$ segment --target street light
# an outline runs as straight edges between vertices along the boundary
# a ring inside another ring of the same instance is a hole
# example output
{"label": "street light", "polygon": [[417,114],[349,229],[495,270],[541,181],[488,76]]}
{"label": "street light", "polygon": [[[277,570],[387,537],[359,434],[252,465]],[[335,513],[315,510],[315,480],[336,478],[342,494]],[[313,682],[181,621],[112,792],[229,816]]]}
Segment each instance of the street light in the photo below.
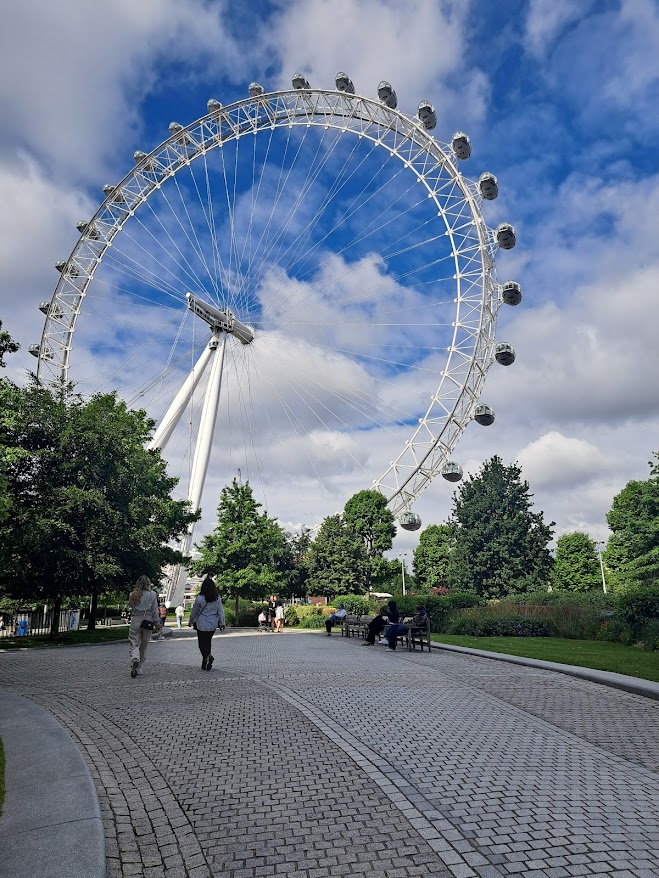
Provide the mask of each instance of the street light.
{"label": "street light", "polygon": [[604,568],[602,555],[601,546],[605,545],[604,541],[597,541],[597,548],[599,559],[601,572],[603,591],[606,595],[607,589]]}
{"label": "street light", "polygon": [[408,553],[398,553],[399,558],[401,558],[402,585],[402,592],[403,596],[406,596],[405,571],[405,559]]}

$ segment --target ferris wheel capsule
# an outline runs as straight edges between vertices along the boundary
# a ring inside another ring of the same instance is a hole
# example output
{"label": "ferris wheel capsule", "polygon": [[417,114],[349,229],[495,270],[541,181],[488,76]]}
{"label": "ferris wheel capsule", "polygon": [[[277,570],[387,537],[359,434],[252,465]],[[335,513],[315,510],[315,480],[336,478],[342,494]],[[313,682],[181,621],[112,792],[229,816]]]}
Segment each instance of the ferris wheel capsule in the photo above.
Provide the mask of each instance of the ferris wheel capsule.
{"label": "ferris wheel capsule", "polygon": [[485,426],[489,426],[495,421],[495,415],[493,409],[489,406],[481,404],[474,409],[474,418],[478,424]]}
{"label": "ferris wheel capsule", "polygon": [[257,97],[264,94],[265,90],[260,84],[256,82],[251,82],[248,88],[251,97]]}
{"label": "ferris wheel capsule", "polygon": [[49,310],[50,304],[51,303],[47,301],[44,301],[40,302],[38,307],[40,311],[44,314],[47,314]]}
{"label": "ferris wheel capsule", "polygon": [[81,234],[85,232],[88,226],[88,222],[84,220],[81,220],[76,223],[76,228]]}
{"label": "ferris wheel capsule", "polygon": [[338,72],[335,79],[335,82],[337,90],[343,92],[350,94],[354,94],[355,90],[353,82],[347,74],[343,72]]}
{"label": "ferris wheel capsule", "polygon": [[66,261],[60,260],[55,263],[55,267],[58,272],[62,273],[66,267],[67,263]]}
{"label": "ferris wheel capsule", "polygon": [[410,511],[404,511],[399,517],[399,523],[402,528],[409,531],[417,531],[421,526],[421,519],[418,514]]}
{"label": "ferris wheel capsule", "polygon": [[515,281],[510,280],[503,283],[501,290],[502,301],[506,304],[512,306],[516,306],[521,302],[522,296],[521,288],[520,284]]}
{"label": "ferris wheel capsule", "polygon": [[389,82],[385,81],[381,81],[378,86],[378,98],[388,107],[394,109],[397,107],[397,96],[395,91]]}
{"label": "ferris wheel capsule", "polygon": [[514,248],[516,241],[516,235],[514,227],[508,223],[502,223],[497,226],[495,234],[496,240],[498,244],[502,249],[507,250]]}
{"label": "ferris wheel capsule", "polygon": [[442,468],[441,473],[443,478],[450,482],[457,482],[461,480],[463,476],[463,469],[458,463],[451,461],[447,461]]}
{"label": "ferris wheel capsule", "polygon": [[292,78],[292,85],[294,89],[298,90],[302,90],[309,89],[310,85],[307,79],[303,74],[299,73],[295,73]]}
{"label": "ferris wheel capsule", "polygon": [[469,158],[472,152],[470,140],[467,134],[461,131],[458,131],[453,134],[451,145],[454,153],[459,160],[465,160]]}
{"label": "ferris wheel capsule", "polygon": [[500,365],[509,366],[515,362],[516,355],[514,350],[510,344],[504,343],[500,343],[495,346],[495,359]]}
{"label": "ferris wheel capsule", "polygon": [[479,177],[478,184],[479,191],[483,199],[488,200],[493,200],[497,198],[498,194],[498,182],[496,176],[489,172],[485,172]]}
{"label": "ferris wheel capsule", "polygon": [[419,119],[426,130],[431,130],[435,128],[437,123],[437,117],[435,109],[432,104],[426,101],[422,101],[418,106],[417,113]]}
{"label": "ferris wheel capsule", "polygon": [[213,98],[212,98],[207,101],[207,108],[209,112],[214,112],[220,110],[222,106],[221,102]]}

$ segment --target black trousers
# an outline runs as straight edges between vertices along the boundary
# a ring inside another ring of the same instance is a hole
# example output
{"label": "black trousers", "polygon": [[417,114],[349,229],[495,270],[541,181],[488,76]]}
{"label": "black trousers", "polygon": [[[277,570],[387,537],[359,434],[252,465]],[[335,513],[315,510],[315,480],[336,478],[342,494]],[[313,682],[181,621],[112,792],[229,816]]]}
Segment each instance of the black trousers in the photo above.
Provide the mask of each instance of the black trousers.
{"label": "black trousers", "polygon": [[381,633],[387,623],[385,621],[382,616],[377,616],[368,624],[368,631],[366,637],[366,641],[372,644],[375,644],[375,637]]}
{"label": "black trousers", "polygon": [[207,658],[211,653],[211,643],[214,631],[205,631],[197,630],[198,642],[199,649],[203,659]]}

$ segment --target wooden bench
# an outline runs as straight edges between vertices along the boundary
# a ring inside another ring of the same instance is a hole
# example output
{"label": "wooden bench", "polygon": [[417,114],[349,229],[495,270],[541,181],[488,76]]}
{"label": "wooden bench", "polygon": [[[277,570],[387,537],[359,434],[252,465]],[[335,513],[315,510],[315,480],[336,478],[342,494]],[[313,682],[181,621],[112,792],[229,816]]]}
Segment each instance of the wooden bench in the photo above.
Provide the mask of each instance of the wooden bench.
{"label": "wooden bench", "polygon": [[348,615],[344,621],[341,633],[347,637],[356,636],[364,638],[368,629],[368,625],[375,616],[369,615]]}
{"label": "wooden bench", "polygon": [[426,646],[431,653],[430,624],[430,620],[428,617],[424,626],[412,625],[412,617],[406,617],[399,623],[406,626],[406,631],[397,636],[397,640],[402,644],[406,645],[408,651],[416,650],[417,645],[422,652]]}

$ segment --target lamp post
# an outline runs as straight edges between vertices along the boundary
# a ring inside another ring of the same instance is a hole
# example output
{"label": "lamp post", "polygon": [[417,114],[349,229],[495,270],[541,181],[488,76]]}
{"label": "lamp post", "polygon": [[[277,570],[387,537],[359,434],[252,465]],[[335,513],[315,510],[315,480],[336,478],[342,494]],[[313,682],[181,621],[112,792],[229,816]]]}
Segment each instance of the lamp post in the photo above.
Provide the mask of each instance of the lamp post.
{"label": "lamp post", "polygon": [[604,541],[597,541],[597,549],[598,553],[601,572],[603,591],[606,595],[607,589],[604,568],[602,555],[601,546],[604,545]]}
{"label": "lamp post", "polygon": [[405,560],[407,553],[399,553],[399,557],[401,560],[402,585],[402,592],[403,596],[406,596],[405,571]]}

